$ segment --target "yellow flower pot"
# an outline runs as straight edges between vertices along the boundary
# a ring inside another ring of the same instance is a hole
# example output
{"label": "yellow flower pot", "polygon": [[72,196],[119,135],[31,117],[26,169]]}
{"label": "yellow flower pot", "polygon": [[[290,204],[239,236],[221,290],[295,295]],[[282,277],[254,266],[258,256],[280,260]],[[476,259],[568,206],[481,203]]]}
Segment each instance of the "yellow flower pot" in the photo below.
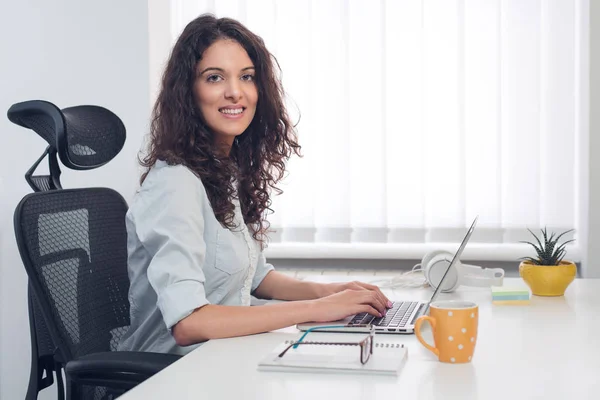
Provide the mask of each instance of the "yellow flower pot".
{"label": "yellow flower pot", "polygon": [[575,278],[577,271],[576,265],[569,261],[561,261],[560,265],[550,266],[536,265],[528,261],[522,261],[519,267],[520,275],[530,288],[533,294],[539,296],[562,296],[569,285]]}

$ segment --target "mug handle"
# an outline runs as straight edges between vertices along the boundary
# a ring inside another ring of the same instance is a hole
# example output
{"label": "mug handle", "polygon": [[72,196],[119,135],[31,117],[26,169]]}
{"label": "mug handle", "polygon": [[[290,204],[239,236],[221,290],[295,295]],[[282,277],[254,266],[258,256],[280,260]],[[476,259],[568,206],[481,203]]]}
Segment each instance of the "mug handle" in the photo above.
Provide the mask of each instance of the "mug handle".
{"label": "mug handle", "polygon": [[425,341],[422,336],[420,331],[422,323],[428,320],[432,328],[432,332],[435,336],[436,320],[429,316],[422,316],[417,319],[415,326],[415,333],[419,342],[429,350],[439,357],[439,351],[436,347],[432,346]]}

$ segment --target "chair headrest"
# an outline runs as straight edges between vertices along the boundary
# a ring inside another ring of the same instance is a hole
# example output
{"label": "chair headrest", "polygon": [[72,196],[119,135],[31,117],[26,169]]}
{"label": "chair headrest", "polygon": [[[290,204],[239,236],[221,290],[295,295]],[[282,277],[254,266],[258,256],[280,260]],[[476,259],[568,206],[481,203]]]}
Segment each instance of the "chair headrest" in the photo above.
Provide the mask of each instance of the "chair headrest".
{"label": "chair headrest", "polygon": [[7,115],[10,121],[16,124],[33,130],[58,152],[61,162],[68,168],[79,170],[92,169],[104,165],[115,157],[124,146],[126,135],[125,126],[119,117],[108,109],[99,106],[89,105],[83,105],[60,109],[55,105],[49,102],[40,100],[32,100],[14,104],[8,111]]}

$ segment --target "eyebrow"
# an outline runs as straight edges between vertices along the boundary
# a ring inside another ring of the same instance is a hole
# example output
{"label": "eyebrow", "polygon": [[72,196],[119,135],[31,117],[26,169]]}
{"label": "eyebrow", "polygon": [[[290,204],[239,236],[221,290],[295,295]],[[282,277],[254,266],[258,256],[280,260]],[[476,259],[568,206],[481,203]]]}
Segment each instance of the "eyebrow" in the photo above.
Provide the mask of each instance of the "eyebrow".
{"label": "eyebrow", "polygon": [[[222,68],[214,67],[208,67],[201,71],[199,75],[203,75],[206,72],[210,70],[215,70],[221,72],[225,72]],[[240,71],[247,71],[245,70],[255,69],[255,67],[253,66],[249,66],[244,68]]]}

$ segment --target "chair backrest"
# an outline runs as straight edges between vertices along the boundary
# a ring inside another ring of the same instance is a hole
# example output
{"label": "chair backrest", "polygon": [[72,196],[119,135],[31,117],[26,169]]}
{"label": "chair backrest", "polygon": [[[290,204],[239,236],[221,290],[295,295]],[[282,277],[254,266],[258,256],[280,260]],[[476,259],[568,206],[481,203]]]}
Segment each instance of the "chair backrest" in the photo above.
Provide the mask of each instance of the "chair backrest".
{"label": "chair backrest", "polygon": [[57,350],[57,356],[65,363],[74,358],[91,353],[116,350],[120,338],[129,327],[129,315],[127,257],[125,218],[127,204],[119,192],[106,188],[87,188],[83,189],[71,189],[33,193],[23,197],[15,212],[14,224],[18,247],[33,290],[38,300]]}
{"label": "chair backrest", "polygon": [[[85,170],[97,168],[107,163],[115,157],[123,147],[126,139],[126,132],[124,124],[118,116],[104,107],[92,105],[84,105],[69,107],[62,110],[51,102],[40,100],[30,100],[11,105],[6,115],[11,122],[34,131],[49,144],[47,149],[26,174],[25,178],[34,191],[41,191],[61,189],[60,176],[61,172],[56,156],[58,155],[62,164],[68,168],[76,170]],[[49,175],[32,175],[45,156],[48,156],[49,168]]]}

